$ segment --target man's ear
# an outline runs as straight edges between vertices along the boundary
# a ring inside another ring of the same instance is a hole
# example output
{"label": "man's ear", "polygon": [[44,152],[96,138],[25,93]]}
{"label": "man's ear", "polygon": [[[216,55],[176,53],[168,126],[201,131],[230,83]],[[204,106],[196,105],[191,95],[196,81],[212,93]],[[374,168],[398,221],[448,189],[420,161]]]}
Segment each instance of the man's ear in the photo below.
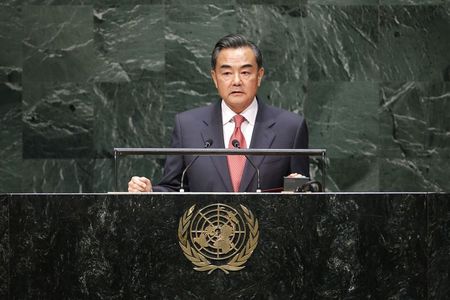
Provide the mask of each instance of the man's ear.
{"label": "man's ear", "polygon": [[218,88],[216,74],[214,70],[212,68],[211,72],[211,76],[213,80],[216,87],[217,88]]}
{"label": "man's ear", "polygon": [[260,86],[262,79],[264,75],[264,68],[262,67],[257,71],[258,75],[257,74],[258,78],[258,87]]}

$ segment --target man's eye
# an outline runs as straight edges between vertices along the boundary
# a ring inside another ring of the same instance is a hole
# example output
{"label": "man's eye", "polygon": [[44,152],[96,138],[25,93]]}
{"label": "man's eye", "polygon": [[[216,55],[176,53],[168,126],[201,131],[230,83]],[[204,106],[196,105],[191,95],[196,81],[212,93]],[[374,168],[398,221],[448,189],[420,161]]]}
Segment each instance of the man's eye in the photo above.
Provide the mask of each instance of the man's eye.
{"label": "man's eye", "polygon": [[232,74],[230,73],[232,72],[225,72],[221,74],[226,75],[227,75],[227,76]]}
{"label": "man's eye", "polygon": [[242,75],[250,75],[250,72],[246,71],[244,71],[243,70]]}

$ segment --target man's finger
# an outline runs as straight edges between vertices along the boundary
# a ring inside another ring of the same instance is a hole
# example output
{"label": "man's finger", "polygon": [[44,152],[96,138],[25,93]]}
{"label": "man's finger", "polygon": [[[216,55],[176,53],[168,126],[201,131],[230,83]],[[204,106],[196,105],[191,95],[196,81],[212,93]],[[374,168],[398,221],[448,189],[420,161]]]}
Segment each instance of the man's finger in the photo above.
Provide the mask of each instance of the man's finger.
{"label": "man's finger", "polygon": [[132,178],[132,182],[138,189],[142,189],[145,190],[146,186],[147,186],[146,182],[142,181],[143,180],[139,177],[136,176]]}
{"label": "man's finger", "polygon": [[151,184],[151,183],[150,179],[149,179],[145,177],[140,177],[140,180],[146,184],[147,185]]}

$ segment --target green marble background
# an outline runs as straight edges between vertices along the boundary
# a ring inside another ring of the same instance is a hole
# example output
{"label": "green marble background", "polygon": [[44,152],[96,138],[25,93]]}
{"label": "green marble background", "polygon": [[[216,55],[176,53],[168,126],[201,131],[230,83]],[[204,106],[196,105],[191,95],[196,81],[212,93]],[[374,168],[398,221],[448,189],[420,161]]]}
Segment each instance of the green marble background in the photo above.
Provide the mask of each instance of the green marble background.
{"label": "green marble background", "polygon": [[[174,115],[178,112],[214,101],[217,95],[209,75],[210,53],[215,42],[225,34],[236,32],[245,34],[260,46],[264,54],[266,74],[259,96],[267,102],[305,115],[310,129],[310,147],[328,149],[327,187],[332,191],[450,191],[450,0],[283,0],[222,1],[132,0],[5,0],[0,6],[0,192],[104,192],[113,190],[112,147],[168,147]],[[129,176],[139,174],[158,179],[164,162],[163,157],[129,157],[120,161],[120,189],[125,190]],[[316,161],[311,162],[312,173],[320,179]]]}

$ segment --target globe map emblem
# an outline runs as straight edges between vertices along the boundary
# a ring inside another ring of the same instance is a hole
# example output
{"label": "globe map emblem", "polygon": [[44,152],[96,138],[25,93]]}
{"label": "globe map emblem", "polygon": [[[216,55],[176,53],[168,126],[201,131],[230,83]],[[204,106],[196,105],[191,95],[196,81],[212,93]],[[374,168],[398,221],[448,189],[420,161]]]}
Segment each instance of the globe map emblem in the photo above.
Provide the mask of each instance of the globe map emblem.
{"label": "globe map emblem", "polygon": [[213,204],[207,206],[200,210],[193,216],[190,228],[190,239],[194,248],[207,258],[215,260],[222,260],[230,258],[238,252],[246,242],[246,225],[241,215],[233,208],[224,204]]}

